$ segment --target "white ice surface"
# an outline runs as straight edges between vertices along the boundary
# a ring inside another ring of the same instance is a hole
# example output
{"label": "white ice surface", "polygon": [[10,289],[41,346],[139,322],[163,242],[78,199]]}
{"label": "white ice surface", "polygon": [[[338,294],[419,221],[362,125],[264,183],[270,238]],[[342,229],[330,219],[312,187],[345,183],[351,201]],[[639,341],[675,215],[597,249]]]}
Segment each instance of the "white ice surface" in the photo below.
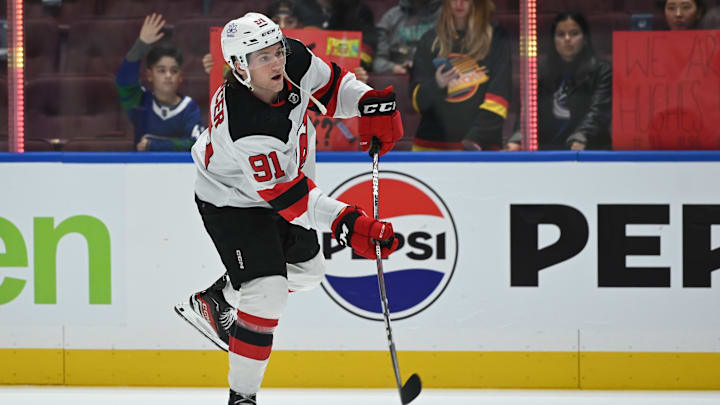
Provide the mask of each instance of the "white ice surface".
{"label": "white ice surface", "polygon": [[[693,405],[720,405],[720,392],[656,391],[645,392],[629,391],[604,391],[478,390],[445,390],[427,389],[412,404],[414,405],[485,405]],[[88,388],[66,387],[0,386],[0,405],[87,405],[106,404],[131,405],[227,405],[227,390],[212,388]],[[396,405],[401,403],[395,390],[368,390],[266,389],[258,397],[258,405]]]}

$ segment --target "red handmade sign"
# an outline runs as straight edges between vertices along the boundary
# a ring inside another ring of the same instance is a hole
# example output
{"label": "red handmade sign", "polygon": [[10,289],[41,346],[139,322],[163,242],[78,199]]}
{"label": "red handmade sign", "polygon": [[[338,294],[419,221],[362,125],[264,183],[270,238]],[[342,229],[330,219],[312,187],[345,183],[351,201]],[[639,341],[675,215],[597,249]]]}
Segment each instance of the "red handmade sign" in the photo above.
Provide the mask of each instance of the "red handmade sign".
{"label": "red handmade sign", "polygon": [[614,149],[649,149],[660,150],[705,149],[720,149],[720,57],[720,31],[696,31],[620,32],[615,32],[613,38],[613,114],[612,125]]}
{"label": "red handmade sign", "polygon": [[[329,31],[313,29],[282,30],[286,36],[300,40],[318,57],[329,63],[334,62],[344,69],[351,71],[360,65],[360,51],[362,43],[362,32],[350,31]],[[359,139],[357,135],[357,118],[347,119],[336,119],[308,111],[308,115],[312,121],[317,133],[317,150],[359,150]],[[220,44],[221,27],[212,27],[210,31],[210,47],[213,58],[216,62],[210,74],[210,98],[223,80],[224,71],[230,68],[224,63],[217,63],[223,60]]]}

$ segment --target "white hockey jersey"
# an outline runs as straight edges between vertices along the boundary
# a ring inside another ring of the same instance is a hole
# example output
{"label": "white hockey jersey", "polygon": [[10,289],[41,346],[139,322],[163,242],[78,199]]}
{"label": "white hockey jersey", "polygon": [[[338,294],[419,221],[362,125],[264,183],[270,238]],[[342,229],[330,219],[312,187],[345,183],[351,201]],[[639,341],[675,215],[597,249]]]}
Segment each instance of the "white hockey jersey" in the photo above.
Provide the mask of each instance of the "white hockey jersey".
{"label": "white hockey jersey", "polygon": [[[197,169],[195,189],[198,198],[219,207],[260,207],[273,208],[286,220],[296,225],[323,231],[329,230],[334,219],[346,205],[325,195],[314,183],[316,133],[307,113],[307,108],[316,108],[310,102],[309,97],[286,79],[278,104],[268,105],[256,97],[245,87],[237,88],[225,84],[220,86],[211,100],[209,125],[192,147],[192,156]],[[315,56],[299,40],[287,39],[288,54],[285,69],[289,77],[325,105],[329,116],[345,118],[359,115],[358,103],[363,94],[371,88],[334,64],[329,65]]]}

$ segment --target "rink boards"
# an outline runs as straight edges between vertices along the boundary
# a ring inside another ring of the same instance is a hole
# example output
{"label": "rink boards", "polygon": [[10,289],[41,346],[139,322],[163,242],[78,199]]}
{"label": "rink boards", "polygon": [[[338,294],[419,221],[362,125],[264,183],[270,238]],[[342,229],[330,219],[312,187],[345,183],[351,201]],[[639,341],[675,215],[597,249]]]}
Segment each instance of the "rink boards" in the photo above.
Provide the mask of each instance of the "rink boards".
{"label": "rink boards", "polygon": [[[385,263],[395,340],[403,373],[419,372],[428,387],[695,389],[720,389],[720,270],[720,195],[715,184],[720,176],[719,153],[554,153],[550,154],[395,154],[381,159],[381,217],[391,220],[402,239],[402,248]],[[217,279],[222,267],[192,202],[194,169],[185,154],[31,154],[0,156],[0,384],[224,386],[227,358],[174,315],[171,306]],[[319,234],[328,269],[323,285],[311,292],[293,294],[276,333],[266,387],[392,387],[393,380],[376,289],[375,264],[340,249],[328,235]],[[329,195],[358,202],[370,211],[370,160],[364,154],[337,154],[318,156],[317,185]]]}

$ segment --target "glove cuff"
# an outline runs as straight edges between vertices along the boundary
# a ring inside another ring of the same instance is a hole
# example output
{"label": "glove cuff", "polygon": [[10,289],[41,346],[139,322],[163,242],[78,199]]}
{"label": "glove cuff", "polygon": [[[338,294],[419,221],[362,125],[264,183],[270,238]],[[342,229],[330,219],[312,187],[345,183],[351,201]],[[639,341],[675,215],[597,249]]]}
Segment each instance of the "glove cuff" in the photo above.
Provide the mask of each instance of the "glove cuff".
{"label": "glove cuff", "polygon": [[333,235],[339,244],[344,247],[349,246],[356,221],[362,214],[357,208],[348,206],[349,207],[344,208],[332,224]]}

